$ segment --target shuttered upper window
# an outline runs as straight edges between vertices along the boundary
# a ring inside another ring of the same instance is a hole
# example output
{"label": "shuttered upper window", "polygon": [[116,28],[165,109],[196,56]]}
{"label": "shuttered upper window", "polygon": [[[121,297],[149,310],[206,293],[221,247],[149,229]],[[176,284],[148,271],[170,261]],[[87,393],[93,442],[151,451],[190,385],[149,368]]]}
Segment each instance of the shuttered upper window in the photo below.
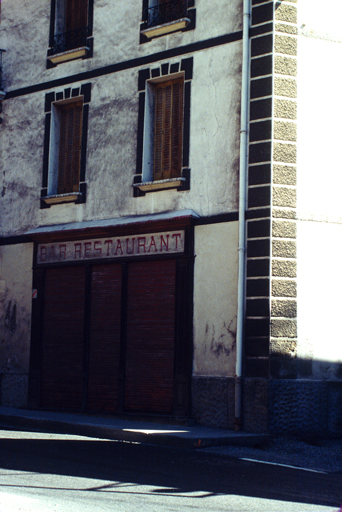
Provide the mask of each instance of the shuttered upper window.
{"label": "shuttered upper window", "polygon": [[139,105],[136,173],[133,179],[133,189],[134,197],[139,197],[148,192],[170,189],[176,189],[180,191],[190,190],[190,169],[189,165],[190,145],[190,118],[191,84],[193,69],[193,58],[188,58],[178,62],[168,63],[164,62],[154,69],[149,68],[140,70],[138,79]]}
{"label": "shuttered upper window", "polygon": [[153,164],[153,179],[158,180],[169,179],[181,176],[182,158],[183,120],[183,98],[184,82],[182,78],[159,83],[155,85],[154,129]]}
{"label": "shuttered upper window", "polygon": [[146,42],[147,40],[177,31],[190,30],[195,28],[195,17],[194,0],[143,0],[143,22],[141,26],[141,42]]}
{"label": "shuttered upper window", "polygon": [[48,61],[54,65],[59,63],[88,55],[91,49],[90,46],[91,25],[90,21],[89,4],[93,5],[93,0],[52,0],[55,7],[52,7],[51,15],[50,40],[50,48],[48,52]]}
{"label": "shuttered upper window", "polygon": [[69,32],[87,27],[88,7],[88,0],[64,0],[66,4],[65,13],[66,11],[66,20],[65,24],[66,32]]}
{"label": "shuttered upper window", "polygon": [[60,106],[60,132],[59,147],[58,170],[58,177],[57,194],[61,194],[75,192],[79,192],[80,164],[82,125],[82,118],[83,102],[79,101]]}
{"label": "shuttered upper window", "polygon": [[63,90],[48,92],[45,97],[45,126],[41,202],[41,208],[51,207],[49,205],[73,202],[78,204],[86,202],[86,191],[87,185],[85,177],[86,171],[86,155],[89,109],[89,105],[91,98],[91,83],[87,83],[72,89],[68,87]]}

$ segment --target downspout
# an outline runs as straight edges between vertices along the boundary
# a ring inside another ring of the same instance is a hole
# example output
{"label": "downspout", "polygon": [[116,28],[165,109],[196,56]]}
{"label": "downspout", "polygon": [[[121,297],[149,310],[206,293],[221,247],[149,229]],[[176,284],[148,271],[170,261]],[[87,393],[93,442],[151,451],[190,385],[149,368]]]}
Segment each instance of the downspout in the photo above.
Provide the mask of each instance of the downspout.
{"label": "downspout", "polygon": [[245,299],[245,225],[246,195],[247,164],[248,144],[248,109],[249,61],[249,37],[250,15],[250,0],[243,0],[243,25],[242,72],[241,95],[241,115],[240,138],[240,155],[239,178],[239,231],[238,254],[238,289],[237,322],[236,347],[236,364],[235,387],[235,431],[240,431],[242,427],[242,376],[243,346]]}

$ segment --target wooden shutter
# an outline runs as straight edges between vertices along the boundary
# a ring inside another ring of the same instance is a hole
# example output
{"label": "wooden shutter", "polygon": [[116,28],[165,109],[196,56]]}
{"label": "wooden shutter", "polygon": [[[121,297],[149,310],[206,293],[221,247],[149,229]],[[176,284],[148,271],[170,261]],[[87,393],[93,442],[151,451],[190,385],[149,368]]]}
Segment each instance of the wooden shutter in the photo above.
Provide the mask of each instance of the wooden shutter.
{"label": "wooden shutter", "polygon": [[129,264],[128,279],[127,332],[126,351],[125,398],[125,408],[129,410],[168,413],[172,413],[173,406],[175,332],[175,281],[176,265],[174,260],[162,260],[158,261],[138,262]]}
{"label": "wooden shutter", "polygon": [[88,401],[88,408],[92,410],[113,411],[117,410],[119,399],[119,380],[120,346],[121,298],[121,264],[116,264],[94,266],[92,272],[90,330],[89,353]]}
{"label": "wooden shutter", "polygon": [[68,32],[79,29],[87,27],[88,15],[88,0],[66,0],[66,32]]}
{"label": "wooden shutter", "polygon": [[45,290],[43,336],[42,383],[41,402],[42,406],[60,409],[78,409],[82,408],[83,390],[83,363],[84,329],[85,271],[85,267],[69,267],[63,268],[45,269]]}
{"label": "wooden shutter", "polygon": [[173,94],[172,117],[171,144],[171,152],[172,156],[171,169],[171,178],[180,176],[182,164],[182,151],[183,129],[183,93],[184,87],[183,80],[178,80],[173,82]]}
{"label": "wooden shutter", "polygon": [[60,109],[60,136],[59,157],[58,182],[57,193],[59,194],[75,192],[79,192],[80,161],[81,151],[82,121],[83,103],[80,101],[63,105]]}
{"label": "wooden shutter", "polygon": [[167,179],[179,177],[181,173],[182,157],[183,117],[183,94],[184,84],[183,79],[176,79],[157,84],[155,88],[155,111],[154,134],[154,180]]}

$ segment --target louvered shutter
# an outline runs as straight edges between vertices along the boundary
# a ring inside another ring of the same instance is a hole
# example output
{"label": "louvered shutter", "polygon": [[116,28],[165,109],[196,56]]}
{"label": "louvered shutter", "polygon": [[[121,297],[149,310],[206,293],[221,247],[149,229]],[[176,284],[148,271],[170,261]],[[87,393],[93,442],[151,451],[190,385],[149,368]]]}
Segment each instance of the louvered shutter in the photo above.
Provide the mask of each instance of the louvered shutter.
{"label": "louvered shutter", "polygon": [[88,21],[88,0],[66,0],[66,16],[65,29],[66,35],[65,39],[66,43],[66,49],[69,50],[80,47],[85,45],[87,36],[86,29]]}
{"label": "louvered shutter", "polygon": [[183,92],[184,86],[183,81],[174,81],[173,88],[172,122],[171,141],[171,152],[172,156],[171,169],[171,176],[172,178],[180,176],[182,161],[182,151],[183,129]]}
{"label": "louvered shutter", "polygon": [[126,371],[125,376],[125,408],[129,411],[137,411],[171,413],[173,408],[174,368],[175,346],[175,324],[176,264],[175,260],[150,261],[130,263],[128,272],[127,307]]}
{"label": "louvered shutter", "polygon": [[162,179],[162,164],[163,142],[163,121],[164,103],[164,99],[165,91],[163,87],[156,87],[155,104],[155,114],[154,137],[154,180],[158,180]]}
{"label": "louvered shutter", "polygon": [[68,32],[86,27],[87,26],[88,10],[88,0],[66,0],[66,32]]}
{"label": "louvered shutter", "polygon": [[157,84],[155,91],[155,113],[154,136],[154,180],[167,179],[180,176],[181,170],[181,166],[183,119],[183,79],[177,79]]}
{"label": "louvered shutter", "polygon": [[119,375],[120,353],[121,315],[121,264],[106,264],[104,265],[95,265],[92,270],[91,291],[91,305],[89,347],[88,407],[91,410],[116,412],[119,401]]}
{"label": "louvered shutter", "polygon": [[79,188],[80,163],[81,147],[82,121],[82,110],[83,106],[82,101],[65,105],[61,107],[60,118],[60,138],[59,157],[58,182],[57,193],[61,194],[65,193],[78,192]]}
{"label": "louvered shutter", "polygon": [[48,408],[65,409],[80,409],[82,405],[83,390],[84,326],[85,267],[77,267],[55,268],[46,269],[45,274],[44,318],[43,327],[42,381],[41,397],[41,405]]}

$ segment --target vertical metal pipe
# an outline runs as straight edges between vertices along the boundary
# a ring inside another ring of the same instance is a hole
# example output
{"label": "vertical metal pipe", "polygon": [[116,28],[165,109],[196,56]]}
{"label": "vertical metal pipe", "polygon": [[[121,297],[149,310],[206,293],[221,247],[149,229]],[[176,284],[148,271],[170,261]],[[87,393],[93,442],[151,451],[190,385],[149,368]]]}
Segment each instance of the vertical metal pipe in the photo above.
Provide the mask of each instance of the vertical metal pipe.
{"label": "vertical metal pipe", "polygon": [[248,101],[249,97],[248,93],[249,77],[249,38],[250,16],[250,0],[243,0],[243,34],[242,67],[241,102],[240,152],[239,187],[239,235],[238,258],[238,296],[237,319],[236,352],[235,400],[235,430],[238,431],[242,429],[242,370],[243,348],[244,320],[245,314],[245,248],[246,244],[245,237],[246,184],[247,174],[248,132]]}

